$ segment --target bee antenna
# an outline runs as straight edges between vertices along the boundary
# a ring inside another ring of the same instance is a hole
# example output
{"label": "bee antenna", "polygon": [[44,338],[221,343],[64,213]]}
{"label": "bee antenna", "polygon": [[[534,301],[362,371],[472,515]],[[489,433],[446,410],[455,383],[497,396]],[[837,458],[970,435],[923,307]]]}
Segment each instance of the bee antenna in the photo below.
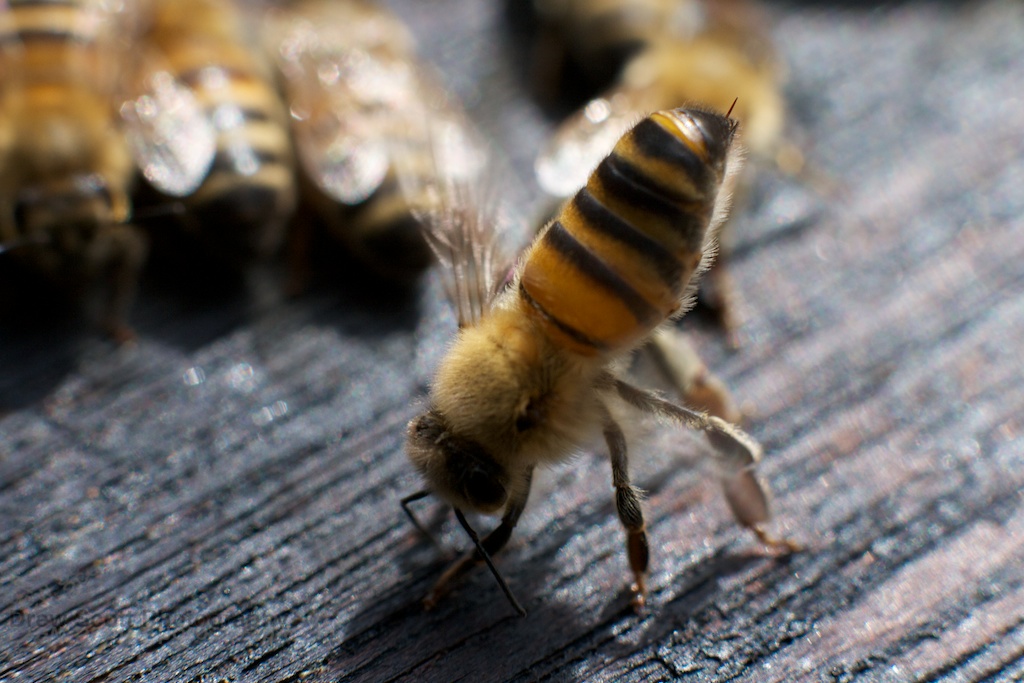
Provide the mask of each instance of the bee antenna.
{"label": "bee antenna", "polygon": [[729,118],[735,106],[738,101],[738,97],[736,97],[731,105],[729,109],[725,114],[726,118]]}
{"label": "bee antenna", "polygon": [[493,563],[490,556],[481,543],[477,534],[471,527],[460,509],[452,506],[456,517],[473,542],[479,555],[486,563],[506,597],[512,606],[520,616],[526,616],[527,612],[521,605],[515,597],[505,581]]}
{"label": "bee antenna", "polygon": [[440,548],[439,544],[429,530],[423,526],[410,507],[410,503],[420,500],[430,495],[431,491],[425,489],[407,496],[401,499],[400,503],[405,513],[419,532],[429,539],[434,546]]}

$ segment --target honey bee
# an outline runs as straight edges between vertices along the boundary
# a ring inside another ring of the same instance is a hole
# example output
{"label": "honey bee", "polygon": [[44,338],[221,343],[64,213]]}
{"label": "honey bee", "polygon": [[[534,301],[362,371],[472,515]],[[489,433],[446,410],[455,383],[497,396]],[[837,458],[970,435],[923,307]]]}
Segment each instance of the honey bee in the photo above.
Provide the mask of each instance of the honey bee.
{"label": "honey bee", "polygon": [[146,29],[141,38],[139,67],[129,88],[130,99],[121,110],[138,164],[149,184],[161,193],[157,205],[176,198],[184,206],[178,217],[184,229],[208,249],[238,266],[273,254],[280,246],[297,201],[292,147],[285,108],[277,93],[273,72],[240,7],[231,0],[146,0]]}
{"label": "honey bee", "polygon": [[50,278],[76,289],[83,283],[105,283],[109,289],[102,316],[102,326],[114,339],[124,342],[134,337],[125,320],[147,250],[145,239],[129,221],[131,210],[129,196],[134,168],[131,155],[117,123],[116,96],[120,71],[134,31],[134,16],[126,7],[99,0],[44,3],[28,0],[11,0],[0,4],[0,142],[0,236],[5,250]]}
{"label": "honey bee", "polygon": [[[804,159],[795,145],[784,141],[785,103],[782,92],[785,72],[762,28],[767,23],[755,4],[739,0],[712,2],[701,0],[648,0],[638,3],[615,0],[597,3],[569,0],[550,0],[541,4],[550,20],[558,26],[567,50],[596,77],[621,64],[621,71],[611,87],[561,124],[534,164],[538,181],[544,190],[555,197],[568,197],[585,182],[588,170],[610,150],[619,136],[646,113],[690,103],[725,110],[735,101],[734,117],[743,125],[745,150],[754,161],[774,163],[789,174],[800,173]],[[725,329],[733,336],[737,327],[729,280],[721,266],[731,249],[731,231],[725,226],[720,239],[721,249],[718,265],[710,275],[712,304],[719,312]]]}
{"label": "honey bee", "polygon": [[[526,504],[535,467],[562,462],[600,432],[610,452],[616,508],[625,530],[634,607],[644,607],[649,551],[639,493],[630,483],[626,438],[614,414],[623,409],[654,415],[703,432],[711,443],[727,501],[736,519],[769,546],[793,551],[797,544],[770,536],[764,527],[770,518],[767,493],[753,471],[763,451],[749,435],[723,419],[671,403],[618,377],[617,362],[667,322],[683,315],[692,302],[697,279],[713,260],[717,230],[727,216],[730,181],[741,167],[735,139],[739,122],[708,108],[656,111],[625,133],[581,188],[524,252],[506,286],[500,286],[503,259],[495,255],[493,226],[474,212],[453,208],[430,236],[447,266],[459,313],[460,332],[432,381],[427,410],[409,422],[406,452],[428,488],[403,500],[403,506],[432,492],[450,503],[476,547],[445,571],[423,602],[434,606],[453,581],[479,562],[486,561],[517,612],[526,614],[492,564],[491,556],[506,544]],[[481,541],[466,521],[463,510],[502,516],[499,525]]]}
{"label": "honey bee", "polygon": [[[419,177],[432,175],[440,164],[446,174],[475,174],[479,169],[471,142],[450,139],[446,148],[457,152],[440,161],[434,157],[435,146],[425,137],[427,128],[416,117],[426,107],[435,122],[457,106],[444,92],[434,75],[417,61],[413,37],[400,19],[374,4],[360,0],[299,0],[269,13],[267,41],[276,54],[291,112],[293,130],[305,180],[305,194],[334,238],[379,273],[400,281],[416,276],[434,261],[419,222],[429,198],[421,193],[426,184]],[[464,127],[454,124],[449,130],[459,133]]]}

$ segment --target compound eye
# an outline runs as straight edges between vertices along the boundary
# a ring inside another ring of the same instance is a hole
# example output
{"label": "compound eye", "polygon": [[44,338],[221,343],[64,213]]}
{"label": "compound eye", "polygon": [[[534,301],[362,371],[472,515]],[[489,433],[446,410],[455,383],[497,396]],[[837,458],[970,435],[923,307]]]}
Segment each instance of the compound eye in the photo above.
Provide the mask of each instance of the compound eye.
{"label": "compound eye", "polygon": [[495,478],[481,469],[475,468],[466,475],[464,482],[464,495],[477,509],[484,511],[492,511],[500,508],[506,503],[507,495],[505,487]]}

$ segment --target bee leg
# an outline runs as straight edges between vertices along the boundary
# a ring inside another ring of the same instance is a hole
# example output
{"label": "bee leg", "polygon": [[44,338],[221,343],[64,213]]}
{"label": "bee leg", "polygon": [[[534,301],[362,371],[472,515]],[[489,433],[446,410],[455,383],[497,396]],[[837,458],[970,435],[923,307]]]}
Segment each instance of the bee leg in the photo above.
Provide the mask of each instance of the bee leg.
{"label": "bee leg", "polygon": [[520,616],[526,616],[526,611],[516,599],[492,562],[490,557],[502,549],[509,539],[525,507],[529,495],[531,471],[526,483],[517,499],[510,500],[500,524],[484,538],[480,540],[472,529],[459,509],[454,507],[455,513],[461,524],[470,536],[476,547],[455,562],[441,575],[423,601],[424,609],[432,609],[448,591],[452,583],[482,561],[486,563],[511,604]]}
{"label": "bee leg", "polygon": [[749,435],[733,425],[711,416],[710,427],[704,434],[715,449],[715,464],[718,471],[726,500],[736,520],[755,534],[761,543],[774,549],[787,553],[802,551],[802,545],[792,540],[772,536],[763,528],[771,519],[769,491],[756,473],[756,467],[762,456],[761,448]]}
{"label": "bee leg", "polygon": [[616,507],[619,518],[627,532],[627,554],[634,579],[631,589],[633,594],[632,603],[637,612],[646,606],[646,576],[649,560],[649,548],[640,500],[640,492],[630,484],[626,440],[621,428],[605,408],[603,412],[604,423],[603,433],[610,452]]}
{"label": "bee leg", "polygon": [[720,327],[724,331],[729,349],[738,349],[742,344],[739,331],[742,325],[739,313],[739,296],[731,274],[727,266],[727,253],[723,252],[704,277],[703,284],[702,301],[714,314]]}
{"label": "bee leg", "polygon": [[117,344],[124,344],[135,340],[135,332],[125,321],[135,296],[141,271],[148,249],[145,239],[132,224],[112,224],[105,227],[90,245],[87,260],[95,268],[104,270],[109,286],[108,296],[101,321],[102,328]]}
{"label": "bee leg", "polygon": [[675,326],[658,328],[645,347],[665,375],[677,390],[685,404],[698,408],[729,422],[739,422],[743,418],[725,384],[707,368],[685,334]]}
{"label": "bee leg", "polygon": [[[728,346],[735,350],[741,346],[740,331],[743,322],[741,314],[742,299],[732,277],[729,265],[736,241],[736,233],[734,221],[727,218],[719,228],[717,236],[718,246],[716,257],[701,282],[699,293],[701,303],[714,314],[720,327],[725,334]],[[744,202],[751,190],[748,174],[741,174],[736,180],[732,189],[733,197],[733,206]]]}
{"label": "bee leg", "polygon": [[606,376],[603,381],[614,388],[622,399],[639,410],[667,418],[694,429],[702,430],[714,450],[715,464],[721,478],[726,499],[737,521],[754,532],[761,542],[773,548],[789,552],[799,551],[802,547],[799,543],[783,538],[772,537],[763,528],[771,517],[767,490],[758,479],[754,471],[762,456],[761,446],[740,428],[718,417],[705,414],[672,403],[611,376]]}
{"label": "bee leg", "polygon": [[411,503],[422,499],[430,495],[432,491],[426,490],[422,490],[409,495],[400,500],[400,504],[403,510],[414,526],[439,552],[443,552],[442,547],[434,536],[419,520],[416,516],[411,507]]}
{"label": "bee leg", "polygon": [[771,517],[768,490],[752,468],[748,467],[730,474],[722,473],[721,480],[725,498],[735,518],[739,523],[752,531],[761,543],[773,549],[787,554],[801,551],[804,547],[800,543],[784,537],[775,537],[765,530],[764,525],[769,522]]}

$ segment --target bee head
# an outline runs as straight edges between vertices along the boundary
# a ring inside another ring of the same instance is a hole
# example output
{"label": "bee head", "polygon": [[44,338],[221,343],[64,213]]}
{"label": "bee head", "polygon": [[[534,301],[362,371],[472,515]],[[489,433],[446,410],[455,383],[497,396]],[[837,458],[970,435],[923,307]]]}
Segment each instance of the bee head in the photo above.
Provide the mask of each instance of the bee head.
{"label": "bee head", "polygon": [[412,462],[424,477],[429,488],[456,507],[486,513],[497,512],[503,508],[508,498],[509,474],[479,443],[453,433],[440,413],[432,409],[411,421],[407,433],[407,451]]}

